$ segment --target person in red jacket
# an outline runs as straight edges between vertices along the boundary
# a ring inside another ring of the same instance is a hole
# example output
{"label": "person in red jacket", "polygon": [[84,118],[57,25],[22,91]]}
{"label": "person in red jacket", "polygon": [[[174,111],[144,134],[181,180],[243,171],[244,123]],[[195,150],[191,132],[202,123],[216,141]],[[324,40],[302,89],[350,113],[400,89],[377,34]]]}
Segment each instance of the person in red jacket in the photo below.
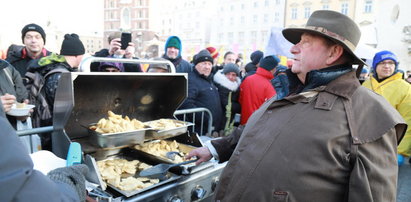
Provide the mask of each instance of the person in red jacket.
{"label": "person in red jacket", "polygon": [[258,67],[256,73],[248,77],[244,80],[240,86],[240,94],[239,101],[241,105],[241,117],[240,124],[245,125],[248,119],[254,111],[258,109],[264,102],[276,94],[276,92],[274,88],[271,84],[270,80],[274,78],[273,75],[279,62],[279,58],[273,55],[262,58]]}

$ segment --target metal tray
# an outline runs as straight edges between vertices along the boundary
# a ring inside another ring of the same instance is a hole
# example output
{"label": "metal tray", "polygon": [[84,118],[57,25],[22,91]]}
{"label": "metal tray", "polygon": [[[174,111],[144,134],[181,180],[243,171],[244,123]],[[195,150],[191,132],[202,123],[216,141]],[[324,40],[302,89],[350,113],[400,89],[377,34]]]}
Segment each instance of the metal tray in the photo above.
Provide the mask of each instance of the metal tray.
{"label": "metal tray", "polygon": [[103,148],[109,148],[125,146],[126,146],[144,143],[146,132],[148,128],[132,131],[123,132],[115,133],[107,133],[103,134],[89,128],[88,129],[90,136],[90,142],[94,145]]}
{"label": "metal tray", "polygon": [[[187,132],[188,128],[188,127],[193,125],[193,123],[183,121],[179,120],[171,119],[167,119],[165,120],[170,120],[174,122],[175,123],[183,125],[183,126],[178,127],[170,129],[164,130],[157,129],[151,128],[147,131],[146,136],[146,138],[147,140],[152,139],[166,139],[168,138],[177,136]],[[144,122],[145,125],[149,126],[151,122],[157,121],[155,120],[152,121]]]}
{"label": "metal tray", "polygon": [[[160,163],[167,163],[172,164],[177,163],[165,157],[156,155],[142,151],[142,150],[135,149],[133,146],[132,149],[138,156],[141,156],[147,159],[151,162]],[[192,150],[197,148],[197,147],[180,143],[178,141],[179,147],[179,149],[181,152],[188,153]],[[167,140],[162,140],[167,142],[171,142],[173,141]],[[159,140],[154,140],[150,142],[157,141],[161,141]],[[145,145],[143,144],[142,144],[140,145]],[[147,141],[146,143],[148,143]],[[131,153],[133,153],[132,151]]]}
{"label": "metal tray", "polygon": [[[170,182],[175,181],[181,177],[171,172],[167,172],[167,176],[166,174],[167,179],[162,180],[158,183],[145,188],[133,191],[125,191],[118,188],[108,183],[104,182],[109,188],[127,197],[130,197],[146,191],[157,187]],[[112,156],[104,160],[113,159],[119,159],[134,160],[138,160],[147,164],[152,165],[154,165],[153,164],[143,160],[140,159],[142,158],[135,158],[139,156],[126,151],[128,150],[123,148],[123,152]],[[95,162],[94,168],[96,171],[96,173],[100,173],[97,165]],[[98,174],[100,178],[100,174]]]}
{"label": "metal tray", "polygon": [[180,178],[180,177],[175,174],[169,173],[169,177],[170,176],[168,179],[161,181],[158,183],[150,186],[143,189],[132,191],[125,191],[118,188],[110,184],[106,184],[109,185],[107,186],[119,193],[127,197],[130,197],[146,191],[149,190],[153,189],[164,184],[174,181]]}

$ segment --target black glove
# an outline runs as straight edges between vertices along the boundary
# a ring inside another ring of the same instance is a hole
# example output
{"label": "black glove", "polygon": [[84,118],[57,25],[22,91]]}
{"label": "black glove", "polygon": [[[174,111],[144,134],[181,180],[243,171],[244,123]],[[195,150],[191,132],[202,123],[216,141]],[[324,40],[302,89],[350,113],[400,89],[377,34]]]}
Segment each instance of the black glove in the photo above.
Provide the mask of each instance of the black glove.
{"label": "black glove", "polygon": [[83,164],[79,164],[81,165],[76,165],[68,167],[58,168],[49,172],[47,175],[50,179],[56,182],[60,182],[68,184],[72,187],[73,187],[79,196],[81,202],[84,202],[86,199],[85,179],[85,175],[86,175],[88,171],[88,167]]}

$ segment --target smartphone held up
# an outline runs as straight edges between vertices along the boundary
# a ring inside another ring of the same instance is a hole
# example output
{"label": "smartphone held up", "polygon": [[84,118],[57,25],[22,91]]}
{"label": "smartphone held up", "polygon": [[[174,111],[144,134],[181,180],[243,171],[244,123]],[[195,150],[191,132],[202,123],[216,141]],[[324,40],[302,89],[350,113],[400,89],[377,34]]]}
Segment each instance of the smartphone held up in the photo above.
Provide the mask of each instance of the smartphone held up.
{"label": "smartphone held up", "polygon": [[131,33],[123,32],[121,35],[121,49],[125,50],[128,47],[129,41],[130,43],[132,38]]}

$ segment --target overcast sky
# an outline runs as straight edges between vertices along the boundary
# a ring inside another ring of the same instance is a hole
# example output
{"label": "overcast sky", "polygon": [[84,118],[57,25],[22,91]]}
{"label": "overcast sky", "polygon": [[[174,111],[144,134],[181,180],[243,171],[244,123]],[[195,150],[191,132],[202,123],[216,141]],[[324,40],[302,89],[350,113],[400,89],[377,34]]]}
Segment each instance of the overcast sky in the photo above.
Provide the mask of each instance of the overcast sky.
{"label": "overcast sky", "polygon": [[54,27],[64,33],[73,33],[84,34],[86,35],[94,32],[98,32],[102,33],[103,29],[103,18],[104,0],[39,0],[35,1],[31,0],[1,0],[0,9],[0,48],[4,48],[4,44],[17,43],[21,43],[21,36],[20,32],[24,25],[31,23],[35,23],[38,24],[48,31],[47,29],[48,22],[51,21],[50,26]]}

